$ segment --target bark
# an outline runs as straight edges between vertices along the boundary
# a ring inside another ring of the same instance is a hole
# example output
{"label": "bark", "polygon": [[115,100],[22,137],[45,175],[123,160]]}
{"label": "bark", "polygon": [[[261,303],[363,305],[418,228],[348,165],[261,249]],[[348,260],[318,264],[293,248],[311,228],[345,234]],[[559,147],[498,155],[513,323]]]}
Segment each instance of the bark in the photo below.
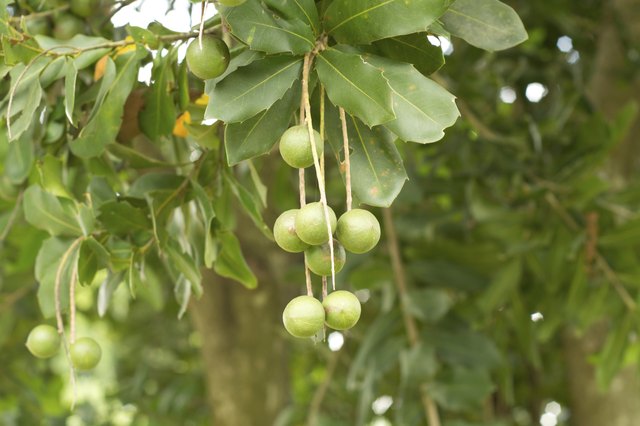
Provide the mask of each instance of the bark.
{"label": "bark", "polygon": [[593,365],[588,361],[588,357],[599,350],[604,342],[609,325],[600,324],[591,329],[583,336],[579,337],[574,334],[568,334],[565,338],[565,350],[570,388],[571,402],[571,424],[577,426],[637,426],[640,418],[640,379],[635,365],[626,368],[619,372],[607,390],[598,389],[595,379],[595,373]]}
{"label": "bark", "polygon": [[[610,328],[617,326],[609,321],[595,325],[580,337],[568,332],[565,338],[565,353],[567,361],[570,394],[572,402],[571,424],[577,426],[634,426],[640,423],[640,380],[635,365],[620,371],[606,391],[599,390],[596,383],[594,368],[588,361],[588,357],[600,351]],[[631,66],[627,57],[629,46],[627,42],[640,39],[640,9],[636,0],[616,0],[604,2],[603,21],[598,36],[598,45],[593,75],[589,87],[589,96],[595,107],[607,117],[612,118],[631,100],[640,100],[640,73]],[[640,129],[640,120],[636,120],[632,129],[613,154],[609,163],[609,170],[614,181],[622,183],[638,169],[640,157],[640,147],[635,137]]]}
{"label": "bark", "polygon": [[245,241],[247,260],[260,281],[256,290],[248,290],[238,283],[219,277],[211,271],[203,271],[204,296],[190,306],[190,314],[195,327],[202,335],[203,345],[201,350],[205,369],[209,400],[213,415],[211,424],[216,426],[261,425],[271,425],[288,400],[288,362],[281,324],[281,312],[283,307],[277,282],[281,282],[278,272],[286,269],[278,266],[282,261],[271,243],[250,225],[246,225],[248,239],[253,241]]}

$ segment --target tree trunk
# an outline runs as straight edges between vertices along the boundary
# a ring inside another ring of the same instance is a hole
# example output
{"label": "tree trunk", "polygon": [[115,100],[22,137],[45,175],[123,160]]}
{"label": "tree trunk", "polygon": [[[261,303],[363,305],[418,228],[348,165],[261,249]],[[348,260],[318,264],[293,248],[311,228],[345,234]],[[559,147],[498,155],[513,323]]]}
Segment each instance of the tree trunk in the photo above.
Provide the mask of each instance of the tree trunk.
{"label": "tree trunk", "polygon": [[592,364],[588,362],[588,357],[600,350],[606,337],[609,324],[600,324],[590,329],[585,335],[579,337],[569,332],[565,338],[565,351],[567,363],[571,400],[571,424],[577,426],[637,426],[640,421],[640,378],[635,365],[626,368],[619,372],[606,391],[598,390],[595,378],[595,370]]}
{"label": "tree trunk", "polygon": [[203,338],[202,353],[206,376],[209,400],[213,415],[211,424],[218,426],[251,426],[272,425],[288,399],[288,362],[281,324],[281,313],[283,306],[280,300],[277,282],[282,282],[277,272],[286,269],[278,266],[281,261],[277,252],[252,225],[247,225],[248,233],[255,233],[250,245],[245,243],[247,259],[259,282],[258,289],[248,290],[238,283],[219,277],[211,271],[203,271],[204,296],[191,304],[190,309],[191,319]]}
{"label": "tree trunk", "polygon": [[[635,426],[640,424],[640,379],[635,365],[624,369],[615,377],[607,391],[598,390],[593,366],[588,362],[588,357],[601,349],[610,328],[616,325],[609,322],[601,322],[579,337],[569,332],[565,338],[565,351],[567,362],[572,413],[571,424],[577,426]],[[606,117],[613,118],[626,103],[634,99],[640,100],[640,73],[634,72],[627,59],[628,41],[640,39],[640,10],[637,0],[614,0],[604,2],[603,18],[601,29],[597,35],[599,40],[593,75],[589,87],[589,95],[596,108],[602,112]],[[613,154],[609,164],[609,170],[614,181],[622,183],[633,173],[637,173],[640,162],[640,146],[637,142],[637,135],[640,130],[640,120],[636,120],[632,129]]]}

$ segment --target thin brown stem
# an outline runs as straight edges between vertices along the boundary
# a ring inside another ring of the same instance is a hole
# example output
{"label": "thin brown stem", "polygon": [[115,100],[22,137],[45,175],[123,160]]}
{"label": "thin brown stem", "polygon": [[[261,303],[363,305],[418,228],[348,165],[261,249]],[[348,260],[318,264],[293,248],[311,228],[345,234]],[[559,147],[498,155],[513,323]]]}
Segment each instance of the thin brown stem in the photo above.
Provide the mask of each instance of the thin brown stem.
{"label": "thin brown stem", "polygon": [[208,0],[202,0],[201,7],[201,17],[200,15],[201,20],[199,29],[199,33],[198,38],[200,50],[204,49],[203,48],[202,42],[204,29],[205,19],[204,19],[206,8],[208,4]]}
{"label": "thin brown stem", "polygon": [[29,20],[42,18],[54,15],[60,12],[64,12],[70,8],[69,4],[61,6],[46,11],[38,12],[25,15],[17,16],[9,18],[9,22],[14,23],[19,22],[23,20]]}
{"label": "thin brown stem", "polygon": [[78,262],[76,261],[73,266],[71,278],[69,285],[69,303],[70,315],[69,319],[70,329],[70,344],[73,345],[76,339],[76,305],[75,290],[78,278]]}
{"label": "thin brown stem", "polygon": [[310,139],[316,174],[320,195],[320,201],[323,208],[329,238],[328,242],[330,250],[331,262],[331,273],[333,290],[335,290],[335,270],[334,247],[332,232],[329,214],[328,210],[324,179],[315,141],[313,125],[311,117],[311,108],[308,88],[309,74],[313,58],[311,53],[307,53],[304,58],[303,72],[302,77],[302,97],[304,104],[306,122]]}
{"label": "thin brown stem", "polygon": [[[394,276],[394,281],[398,294],[405,328],[410,345],[413,347],[417,346],[420,342],[418,330],[415,320],[410,314],[407,304],[408,290],[406,274],[402,260],[399,245],[398,238],[393,220],[391,208],[387,208],[383,210],[383,218],[388,248]],[[427,384],[421,384],[420,390],[423,407],[429,426],[441,426],[441,424],[436,403],[429,395]]]}
{"label": "thin brown stem", "polygon": [[344,109],[340,106],[339,110],[342,128],[343,143],[344,157],[345,179],[346,191],[346,208],[349,212],[352,208],[352,190],[351,181],[350,158],[349,141],[348,134],[346,117]]}

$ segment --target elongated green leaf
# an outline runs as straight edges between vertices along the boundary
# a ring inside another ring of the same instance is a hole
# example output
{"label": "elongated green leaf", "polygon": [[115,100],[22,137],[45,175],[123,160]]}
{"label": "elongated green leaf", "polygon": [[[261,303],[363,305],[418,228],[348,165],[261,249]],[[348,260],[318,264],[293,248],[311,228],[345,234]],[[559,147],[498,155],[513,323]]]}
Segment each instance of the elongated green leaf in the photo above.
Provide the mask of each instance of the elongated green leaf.
{"label": "elongated green leaf", "polygon": [[302,67],[302,61],[299,57],[275,56],[262,59],[240,68],[222,81],[209,93],[210,99],[209,107],[205,113],[205,118],[216,118],[228,122],[240,122],[250,118],[271,106],[280,99],[298,78]]}
{"label": "elongated green leaf", "polygon": [[[233,35],[248,45],[253,50],[262,51],[270,54],[283,53],[303,54],[312,50],[315,46],[315,36],[311,27],[308,23],[296,18],[287,19],[268,9],[267,5],[257,1],[247,1],[241,5],[234,7],[220,7],[221,12],[230,28]],[[295,12],[293,1],[286,5],[293,12]]]}
{"label": "elongated green leaf", "polygon": [[23,200],[25,216],[27,220],[32,226],[46,231],[55,236],[64,235],[78,236],[82,235],[82,230],[76,219],[76,213],[69,203],[62,204],[61,200],[54,196],[44,191],[38,185],[32,185],[25,191]]}
{"label": "elongated green leaf", "polygon": [[498,270],[489,286],[478,301],[478,305],[487,313],[499,307],[503,303],[510,299],[511,293],[516,290],[520,283],[522,272],[522,261],[518,258],[506,264],[502,269]]}
{"label": "elongated green leaf", "polygon": [[63,179],[63,171],[64,165],[62,160],[47,153],[37,164],[37,168],[42,188],[47,192],[58,197],[73,199],[73,195],[69,191],[64,184]]}
{"label": "elongated green leaf", "polygon": [[122,55],[117,60],[118,74],[111,85],[103,103],[95,115],[81,131],[78,138],[70,143],[71,151],[79,157],[88,158],[101,155],[107,145],[114,142],[121,127],[124,105],[137,80],[138,66],[141,57],[146,55],[146,51],[137,51]]}
{"label": "elongated green leaf", "polygon": [[165,248],[171,262],[184,277],[184,278],[190,282],[193,292],[199,298],[202,294],[202,284],[201,286],[202,277],[199,269],[193,257],[185,253],[178,247],[177,243],[169,243]]}
{"label": "elongated green leaf", "polygon": [[225,145],[228,164],[233,165],[245,160],[268,153],[288,127],[293,113],[298,105],[301,90],[298,82],[294,82],[293,87],[289,89],[285,95],[268,109],[249,119],[240,123],[230,123],[225,128]]}
{"label": "elongated green leaf", "polygon": [[245,260],[238,240],[235,235],[229,232],[219,232],[217,237],[221,247],[219,255],[214,265],[214,269],[216,273],[222,276],[238,281],[246,287],[251,289],[257,287],[257,279],[247,264]]}
{"label": "elongated green leaf", "polygon": [[341,106],[349,113],[358,117],[369,126],[377,125],[393,120],[395,116],[393,111],[391,89],[386,80],[379,69],[365,62],[361,56],[356,54],[346,53],[330,48],[318,55],[316,67],[320,80],[325,87],[327,95],[334,105]]}
{"label": "elongated green leaf", "polygon": [[129,203],[125,201],[110,201],[101,205],[98,217],[100,221],[109,232],[116,234],[126,234],[138,230],[147,230],[151,228],[151,223],[144,210],[134,207]]}
{"label": "elongated green leaf", "polygon": [[68,59],[66,63],[65,84],[65,112],[68,119],[71,124],[75,126],[75,121],[73,115],[75,104],[76,88],[76,84],[78,71],[73,60]]}
{"label": "elongated green leaf", "polygon": [[41,57],[36,59],[27,66],[20,65],[14,66],[10,73],[13,96],[11,104],[11,110],[7,111],[9,104],[9,96],[4,100],[1,115],[9,115],[11,118],[11,126],[8,132],[10,142],[15,140],[19,137],[33,124],[34,116],[41,102],[43,92],[39,80],[39,76],[43,69],[50,63],[50,59]]}
{"label": "elongated green leaf", "polygon": [[78,263],[78,280],[81,285],[90,285],[93,281],[98,270],[107,267],[110,258],[109,253],[105,247],[92,237],[90,237],[84,240],[80,248]]}
{"label": "elongated green leaf", "polygon": [[453,35],[463,39],[472,45],[486,50],[493,51],[507,49],[525,41],[529,37],[517,13],[509,6],[497,0],[456,0],[442,17],[445,29]]}
{"label": "elongated green leaf", "polygon": [[216,78],[205,81],[205,91],[210,97],[209,104],[209,108],[211,108],[211,93],[217,84],[239,68],[246,66],[257,60],[264,58],[264,53],[250,50],[244,50],[234,54],[233,52],[229,65],[223,74]]}
{"label": "elongated green leaf", "polygon": [[[37,296],[41,312],[45,318],[50,318],[54,316],[56,311],[55,298],[55,284],[57,272],[65,252],[70,248],[72,241],[55,238],[48,238],[42,245],[37,255],[35,267],[35,275],[39,285]],[[69,286],[73,265],[77,261],[78,247],[76,250],[68,256],[67,261],[63,266],[60,284],[60,309],[63,311],[67,310],[69,305]]]}
{"label": "elongated green leaf", "polygon": [[255,197],[242,185],[238,181],[231,173],[225,173],[225,180],[229,185],[232,192],[238,200],[244,210],[259,230],[269,239],[273,240],[272,232],[270,227],[266,225],[262,216],[260,205],[260,201]]}
{"label": "elongated green leaf", "polygon": [[173,129],[175,120],[177,114],[173,100],[172,91],[175,84],[172,67],[177,52],[174,48],[170,53],[163,57],[157,56],[154,65],[152,74],[153,84],[150,90],[145,93],[145,105],[139,116],[139,121],[141,129],[145,135],[155,142],[158,142],[158,137],[163,136],[170,135]]}
{"label": "elongated green leaf", "polygon": [[410,63],[421,73],[426,76],[431,74],[439,69],[445,63],[442,48],[430,43],[425,32],[407,35],[394,37],[378,41],[372,44],[383,56],[403,62]]}
{"label": "elongated green leaf", "polygon": [[320,22],[316,5],[314,0],[265,0],[264,3],[271,9],[277,12],[281,16],[288,20],[299,20],[310,26],[315,36],[320,35]]}
{"label": "elongated green leaf", "polygon": [[445,12],[450,2],[449,0],[334,0],[325,12],[325,24],[328,33],[341,42],[348,44],[367,44],[373,41],[395,36],[409,34],[424,31]]}
{"label": "elongated green leaf", "polygon": [[[80,70],[85,68],[92,64],[109,52],[110,48],[92,48],[109,42],[109,40],[99,37],[92,37],[81,34],[77,34],[68,40],[59,40],[43,35],[36,35],[35,38],[41,49],[50,50],[58,54],[63,54],[73,56],[76,69]],[[77,56],[77,49],[85,50]]]}
{"label": "elongated green leaf", "polygon": [[473,409],[478,410],[482,405],[482,403],[493,390],[494,386],[488,371],[484,370],[470,370],[457,368],[451,372],[448,372],[439,377],[430,387],[431,396],[442,406],[453,411],[469,410]]}
{"label": "elongated green leaf", "polygon": [[13,184],[21,184],[28,176],[33,166],[34,154],[34,145],[32,140],[28,134],[24,134],[14,142],[9,145],[7,155],[5,161],[4,174]]}
{"label": "elongated green leaf", "polygon": [[205,227],[204,256],[203,257],[204,263],[207,268],[211,268],[217,256],[217,251],[214,239],[211,230],[213,220],[216,216],[213,206],[204,188],[196,181],[192,179],[191,184],[195,198],[202,216]]}
{"label": "elongated green leaf", "polygon": [[400,63],[380,57],[369,56],[364,59],[383,70],[383,75],[387,78],[393,94],[393,106],[397,117],[384,125],[403,140],[422,143],[428,143],[437,141],[444,137],[444,129],[454,124],[460,114],[455,104],[455,97],[445,89],[420,73],[412,65]]}

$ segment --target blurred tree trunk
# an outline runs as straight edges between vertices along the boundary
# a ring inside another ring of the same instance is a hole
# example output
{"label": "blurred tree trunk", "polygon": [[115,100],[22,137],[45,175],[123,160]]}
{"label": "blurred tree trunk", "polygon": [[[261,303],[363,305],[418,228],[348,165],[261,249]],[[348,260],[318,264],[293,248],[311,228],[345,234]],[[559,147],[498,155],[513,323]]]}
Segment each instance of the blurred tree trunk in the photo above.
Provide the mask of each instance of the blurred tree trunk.
{"label": "blurred tree trunk", "polygon": [[277,283],[282,281],[277,272],[283,270],[278,252],[269,241],[251,225],[245,223],[238,227],[242,238],[242,229],[246,229],[244,241],[245,255],[259,282],[258,289],[248,290],[238,283],[219,277],[211,271],[203,271],[204,296],[190,306],[191,319],[203,338],[202,353],[210,404],[213,415],[211,424],[216,426],[261,425],[272,425],[288,399],[288,362],[285,343],[280,325],[282,308]]}
{"label": "blurred tree trunk", "polygon": [[[622,370],[614,379],[607,391],[598,390],[593,366],[588,362],[588,357],[601,349],[610,329],[617,325],[603,322],[591,328],[583,335],[579,337],[572,333],[568,333],[565,339],[565,350],[572,403],[571,424],[577,426],[635,426],[640,424],[640,378],[635,365]],[[640,101],[640,73],[637,71],[629,76],[628,53],[631,48],[630,42],[640,40],[640,8],[637,0],[616,0],[604,2],[603,19],[601,29],[598,34],[598,48],[593,75],[589,87],[590,98],[598,110],[611,119],[631,100]],[[640,130],[640,120],[636,120],[629,133],[613,154],[608,168],[614,181],[622,184],[632,173],[636,173],[640,164],[640,146],[637,142],[637,135]]]}

